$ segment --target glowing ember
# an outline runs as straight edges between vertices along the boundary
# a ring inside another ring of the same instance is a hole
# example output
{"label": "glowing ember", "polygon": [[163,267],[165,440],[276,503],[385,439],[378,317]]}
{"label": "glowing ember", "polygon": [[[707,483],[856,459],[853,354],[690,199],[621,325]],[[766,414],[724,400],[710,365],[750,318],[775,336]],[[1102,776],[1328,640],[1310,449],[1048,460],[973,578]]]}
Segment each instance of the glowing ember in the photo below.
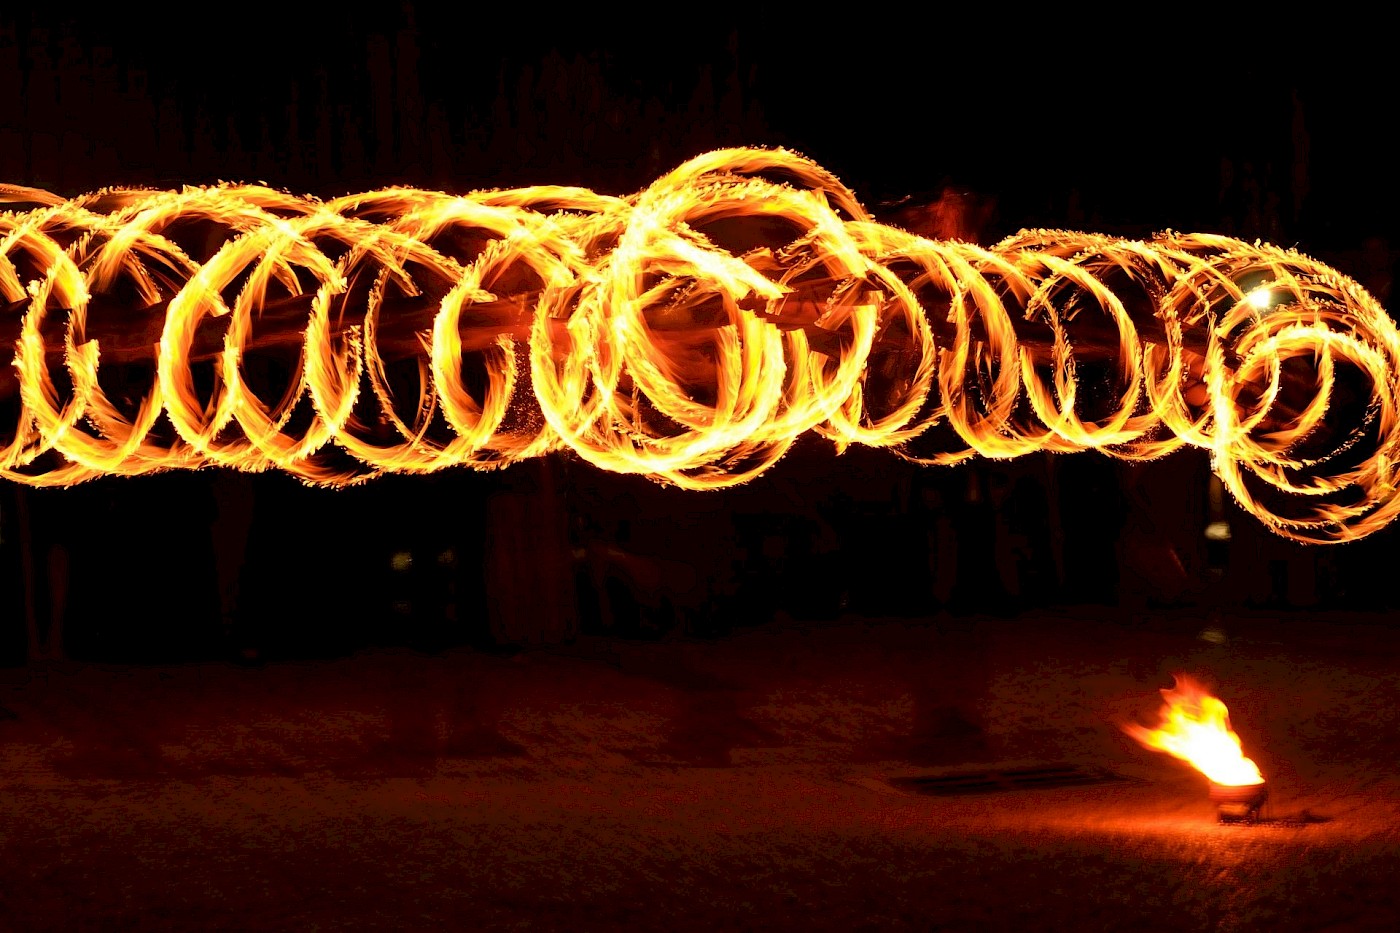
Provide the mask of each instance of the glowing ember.
{"label": "glowing ember", "polygon": [[1226,705],[1189,677],[1177,674],[1174,688],[1161,690],[1167,704],[1161,711],[1161,725],[1152,730],[1132,724],[1124,728],[1126,732],[1147,747],[1166,752],[1189,763],[1208,777],[1213,784],[1228,787],[1260,785],[1265,781],[1254,762],[1243,755],[1240,737],[1231,729]]}
{"label": "glowing ember", "polygon": [[451,194],[395,188],[323,201],[244,184],[170,191],[107,190],[68,200],[23,188],[0,193],[38,208],[0,216],[0,346],[13,346],[13,372],[0,376],[0,476],[26,484],[63,486],[99,476],[207,466],[285,470],[312,484],[347,485],[389,472],[428,472],[460,465],[484,470],[568,450],[597,466],[694,489],[738,484],[769,468],[805,433],[883,448],[922,465],[1092,449],[1120,458],[1156,458],[1188,445],[1210,451],[1215,470],[1243,507],[1280,534],[1312,543],[1356,539],[1387,525],[1400,511],[1395,485],[1400,446],[1396,399],[1400,338],[1383,308],[1355,282],[1296,252],[1212,235],[1167,233],[1147,242],[1065,231],[1025,231],[992,247],[923,238],[874,221],[848,189],[818,165],[787,151],[729,149],[697,157],[630,198],[559,187]]}

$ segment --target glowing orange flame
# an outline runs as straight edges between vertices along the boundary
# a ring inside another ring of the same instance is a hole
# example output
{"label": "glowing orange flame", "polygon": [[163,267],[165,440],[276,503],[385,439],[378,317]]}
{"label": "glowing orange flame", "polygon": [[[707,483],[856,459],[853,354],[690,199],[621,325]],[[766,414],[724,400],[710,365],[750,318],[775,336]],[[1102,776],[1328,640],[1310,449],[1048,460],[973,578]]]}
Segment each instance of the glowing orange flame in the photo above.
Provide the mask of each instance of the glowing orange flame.
{"label": "glowing orange flame", "polygon": [[1255,763],[1243,755],[1241,740],[1230,726],[1227,707],[1197,682],[1183,675],[1176,675],[1174,688],[1161,690],[1167,705],[1161,710],[1161,724],[1154,730],[1131,724],[1124,730],[1145,746],[1166,752],[1189,763],[1216,784],[1230,786],[1258,785],[1265,781]]}
{"label": "glowing orange flame", "polygon": [[1215,470],[1242,506],[1282,536],[1323,543],[1369,535],[1400,513],[1395,487],[1400,440],[1396,401],[1400,338],[1383,308],[1354,281],[1299,253],[1207,234],[1164,234],[1146,243],[1071,231],[1024,231],[992,247],[928,239],[876,222],[840,182],[812,161],[783,150],[731,149],[698,156],[630,198],[559,186],[454,194],[394,188],[324,201],[242,184],[170,191],[104,190],[69,200],[13,186],[0,195],[40,207],[0,216],[0,345],[13,344],[13,374],[0,373],[0,413],[0,476],[25,484],[68,485],[101,475],[203,467],[288,471],[309,483],[345,486],[388,472],[429,472],[455,466],[489,469],[563,450],[599,466],[693,489],[738,484],[772,466],[804,432],[819,432],[837,446],[876,445],[922,465],[1092,449],[1120,458],[1156,458],[1188,445],[1210,451]]}

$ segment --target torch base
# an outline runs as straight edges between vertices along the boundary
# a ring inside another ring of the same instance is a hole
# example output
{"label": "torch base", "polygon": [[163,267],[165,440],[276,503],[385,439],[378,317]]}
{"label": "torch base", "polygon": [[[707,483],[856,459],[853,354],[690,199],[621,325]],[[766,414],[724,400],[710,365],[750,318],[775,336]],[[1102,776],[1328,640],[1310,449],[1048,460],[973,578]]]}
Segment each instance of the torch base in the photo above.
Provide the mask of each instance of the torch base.
{"label": "torch base", "polygon": [[1253,823],[1259,821],[1261,809],[1268,797],[1266,784],[1262,783],[1251,785],[1223,785],[1212,783],[1210,787],[1210,799],[1216,805],[1218,820],[1222,823]]}

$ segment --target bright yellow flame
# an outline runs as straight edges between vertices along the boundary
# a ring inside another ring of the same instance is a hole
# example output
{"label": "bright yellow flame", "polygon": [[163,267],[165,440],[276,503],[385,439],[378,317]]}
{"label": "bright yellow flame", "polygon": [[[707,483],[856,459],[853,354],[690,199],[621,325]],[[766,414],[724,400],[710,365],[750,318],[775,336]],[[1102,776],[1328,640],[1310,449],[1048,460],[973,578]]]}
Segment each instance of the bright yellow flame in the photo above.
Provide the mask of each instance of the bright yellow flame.
{"label": "bright yellow flame", "polygon": [[1269,288],[1261,287],[1249,293],[1247,297],[1248,302],[1259,310],[1266,310],[1272,302],[1275,297]]}
{"label": "bright yellow flame", "polygon": [[1264,779],[1255,763],[1243,755],[1241,740],[1231,728],[1225,704],[1207,692],[1199,683],[1184,675],[1176,675],[1174,688],[1161,690],[1167,705],[1161,710],[1161,724],[1153,730],[1136,725],[1125,726],[1125,731],[1145,746],[1166,752],[1189,763],[1216,784],[1231,786],[1263,784]]}
{"label": "bright yellow flame", "polygon": [[[1092,449],[1120,458],[1153,459],[1188,445],[1210,451],[1217,476],[1243,506],[1279,534],[1309,543],[1358,539],[1400,514],[1395,488],[1400,442],[1396,403],[1400,337],[1384,309],[1354,281],[1297,252],[1212,235],[1167,233],[1145,242],[1067,231],[1026,230],[989,248],[957,240],[935,241],[875,221],[836,177],[808,159],[783,150],[727,149],[696,157],[629,198],[555,186],[450,194],[399,187],[323,201],[243,184],[169,191],[107,190],[71,199],[0,185],[0,196],[42,206],[0,216],[0,332],[12,332],[16,421],[0,434],[0,476],[29,485],[69,485],[97,476],[216,465],[246,471],[282,469],[316,485],[348,485],[389,472],[430,472],[459,465],[485,470],[564,450],[600,467],[694,489],[738,484],[771,467],[806,431],[822,434],[838,448],[869,444],[924,465]],[[1335,426],[1338,370],[1351,372],[1355,425]],[[291,352],[269,364],[269,346]]]}

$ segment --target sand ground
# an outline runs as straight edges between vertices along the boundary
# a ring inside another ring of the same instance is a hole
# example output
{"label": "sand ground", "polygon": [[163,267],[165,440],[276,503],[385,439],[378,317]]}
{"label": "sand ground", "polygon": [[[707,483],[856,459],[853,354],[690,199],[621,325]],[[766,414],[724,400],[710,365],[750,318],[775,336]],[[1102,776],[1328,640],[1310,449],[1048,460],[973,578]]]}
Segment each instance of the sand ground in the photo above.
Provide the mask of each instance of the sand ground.
{"label": "sand ground", "polygon": [[[587,637],[565,648],[513,653],[376,651],[338,660],[155,668],[69,664],[0,673],[0,929],[25,930],[1381,930],[1400,929],[1400,716],[1400,628],[1383,616],[1233,614],[1214,623],[1222,634],[1199,637],[1210,624],[1192,613],[1138,613],[1100,609],[935,621],[847,618],[824,624],[777,623],[717,640],[646,642]],[[1206,678],[1229,705],[1236,729],[1270,781],[1269,821],[1249,827],[1217,824],[1203,778],[1169,757],[1143,749],[1120,731],[1121,722],[1150,719],[1176,670]],[[1057,762],[1103,782],[947,796],[916,792],[899,778],[986,773]],[[939,721],[941,700],[954,694],[985,729],[980,742]]]}

